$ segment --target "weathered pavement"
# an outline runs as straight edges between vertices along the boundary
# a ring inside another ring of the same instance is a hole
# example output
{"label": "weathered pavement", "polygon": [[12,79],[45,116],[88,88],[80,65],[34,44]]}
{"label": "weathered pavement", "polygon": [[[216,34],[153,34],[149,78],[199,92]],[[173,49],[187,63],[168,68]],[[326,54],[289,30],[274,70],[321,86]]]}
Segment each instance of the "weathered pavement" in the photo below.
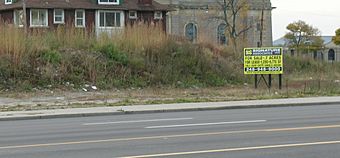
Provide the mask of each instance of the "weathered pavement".
{"label": "weathered pavement", "polygon": [[6,158],[118,158],[149,158],[153,157],[162,158],[260,158],[339,158],[340,152],[340,105],[321,105],[319,106],[303,106],[222,110],[141,114],[127,115],[120,115],[88,117],[11,121],[0,121],[0,158]]}
{"label": "weathered pavement", "polygon": [[[95,116],[112,115],[139,113],[169,112],[182,111],[214,110],[227,109],[255,108],[272,107],[298,106],[323,105],[329,105],[340,104],[340,97],[313,97],[309,98],[297,98],[283,99],[261,100],[239,101],[222,102],[200,103],[192,103],[170,104],[144,105],[125,106],[105,107],[83,108],[48,110],[24,111],[0,112],[0,121],[12,120],[35,119],[52,118],[75,117]],[[27,104],[34,105],[41,104],[42,101],[45,104],[55,104],[56,102],[55,97],[54,99],[44,98],[41,102],[37,101],[24,101],[17,99],[0,98],[0,106],[8,104],[12,105]],[[82,101],[72,100],[72,103],[85,103]],[[93,103],[99,103],[105,101],[99,100],[93,101]],[[92,102],[84,102],[86,103],[90,103]]]}

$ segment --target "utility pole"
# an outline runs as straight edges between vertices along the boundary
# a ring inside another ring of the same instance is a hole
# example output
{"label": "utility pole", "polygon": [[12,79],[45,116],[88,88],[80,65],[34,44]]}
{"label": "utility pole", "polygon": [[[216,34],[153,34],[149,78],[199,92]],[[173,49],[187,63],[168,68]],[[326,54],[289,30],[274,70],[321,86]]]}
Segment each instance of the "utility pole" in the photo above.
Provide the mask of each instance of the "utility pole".
{"label": "utility pole", "polygon": [[[264,0],[262,0],[261,18],[260,21],[260,40],[257,44],[257,47],[261,48],[263,45],[263,33],[264,25],[263,27],[264,23]],[[256,73],[254,77],[255,79],[255,89],[259,88],[258,87],[258,76]],[[269,75],[269,88],[271,85],[271,75]],[[263,77],[262,74],[261,77]]]}
{"label": "utility pole", "polygon": [[[265,4],[264,0],[262,0],[262,4],[261,17],[261,21],[260,36],[260,47],[264,46],[263,45],[263,38],[264,22],[264,14]],[[268,88],[270,89],[272,85],[272,76],[270,73],[268,76]]]}
{"label": "utility pole", "polygon": [[[262,46],[263,48],[263,39],[264,23],[264,10],[266,9],[265,6],[265,1],[263,0],[262,1],[261,17],[260,22],[260,40],[257,44],[257,47],[261,48]],[[268,74],[268,82],[267,87],[270,89],[272,86],[272,74]],[[259,88],[258,87],[259,82],[258,75],[256,74],[254,75],[255,83],[255,89]],[[282,76],[280,73],[279,78],[279,86],[280,90],[282,86],[281,81],[282,83]],[[260,81],[261,79],[262,77],[266,82],[264,75],[261,74],[260,77]]]}
{"label": "utility pole", "polygon": [[24,31],[26,35],[27,33],[27,21],[26,6],[26,0],[22,0],[23,2],[23,19]]}
{"label": "utility pole", "polygon": [[262,4],[263,6],[261,12],[261,16],[260,31],[260,46],[258,47],[262,47],[263,45],[263,37],[264,23],[264,8],[265,10],[264,0],[262,0]]}

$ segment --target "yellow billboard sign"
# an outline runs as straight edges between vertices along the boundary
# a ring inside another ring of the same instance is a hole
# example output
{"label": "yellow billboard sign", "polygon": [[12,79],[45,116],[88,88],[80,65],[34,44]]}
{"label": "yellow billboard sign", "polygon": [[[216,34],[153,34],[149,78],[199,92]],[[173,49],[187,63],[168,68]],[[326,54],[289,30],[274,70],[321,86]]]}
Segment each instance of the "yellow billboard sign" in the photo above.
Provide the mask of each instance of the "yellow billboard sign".
{"label": "yellow billboard sign", "polygon": [[244,51],[244,74],[283,74],[283,57],[282,48],[280,47],[270,47],[266,48],[245,48]]}

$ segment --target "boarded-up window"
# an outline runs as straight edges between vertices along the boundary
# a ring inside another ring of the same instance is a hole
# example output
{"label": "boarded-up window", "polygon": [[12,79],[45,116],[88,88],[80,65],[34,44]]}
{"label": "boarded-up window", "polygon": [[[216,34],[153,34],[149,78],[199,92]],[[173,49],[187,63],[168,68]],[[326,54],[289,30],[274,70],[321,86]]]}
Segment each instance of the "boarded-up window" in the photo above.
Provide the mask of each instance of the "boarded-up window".
{"label": "boarded-up window", "polygon": [[23,27],[24,23],[23,24],[24,20],[23,10],[15,10],[14,13],[14,24],[19,27]]}

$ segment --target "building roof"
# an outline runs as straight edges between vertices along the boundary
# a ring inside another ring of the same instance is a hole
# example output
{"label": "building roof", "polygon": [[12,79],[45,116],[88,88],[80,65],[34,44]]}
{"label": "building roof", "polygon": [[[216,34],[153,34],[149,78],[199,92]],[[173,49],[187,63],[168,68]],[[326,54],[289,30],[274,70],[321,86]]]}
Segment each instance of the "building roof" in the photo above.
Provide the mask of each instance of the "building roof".
{"label": "building roof", "polygon": [[284,46],[286,43],[286,39],[283,37],[282,37],[278,39],[273,41],[273,46]]}
{"label": "building roof", "polygon": [[[167,11],[171,9],[166,5],[153,1],[152,5],[150,5],[138,4],[138,0],[125,0],[119,5],[100,5],[96,3],[96,0],[26,0],[26,7],[29,8],[38,8],[36,9],[42,8],[47,9],[51,8],[68,9],[105,9],[126,10],[147,11]],[[5,6],[4,0],[1,0],[0,5],[0,10],[9,10],[22,8],[23,6],[22,0],[16,0],[18,1],[12,4],[6,5]]]}
{"label": "building roof", "polygon": [[[189,6],[198,6],[202,5],[215,6],[220,4],[221,2],[222,4],[222,0],[155,0],[159,2],[159,3],[166,4],[170,4],[176,6],[184,6],[182,5]],[[271,10],[272,8],[272,6],[270,0],[245,0],[251,9],[257,10],[258,9],[267,9]]]}
{"label": "building roof", "polygon": [[332,43],[332,40],[333,36],[321,36],[322,40],[323,38],[324,44]]}
{"label": "building roof", "polygon": [[[282,37],[278,39],[274,41],[273,40],[273,45],[276,46],[285,46],[288,41],[283,37]],[[322,40],[323,40],[323,44],[326,45],[330,43],[332,43],[332,37],[334,36],[321,36]]]}
{"label": "building roof", "polygon": [[170,11],[171,9],[168,5],[162,4],[159,3],[154,0],[153,1],[152,5],[144,5],[138,4],[137,0],[124,0],[125,3],[124,3],[128,9],[129,10],[136,10],[151,11],[155,10],[162,11],[162,10],[166,11]]}

